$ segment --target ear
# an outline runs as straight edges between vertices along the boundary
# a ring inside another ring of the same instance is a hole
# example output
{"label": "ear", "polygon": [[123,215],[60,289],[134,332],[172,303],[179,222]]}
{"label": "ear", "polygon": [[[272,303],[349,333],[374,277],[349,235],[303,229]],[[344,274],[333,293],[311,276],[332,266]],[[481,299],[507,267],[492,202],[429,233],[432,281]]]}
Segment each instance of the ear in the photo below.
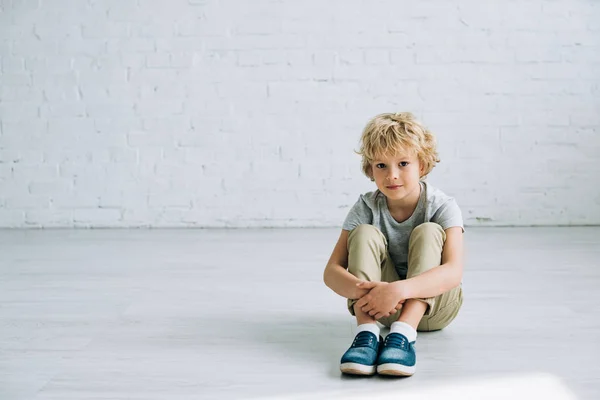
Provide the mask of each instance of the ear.
{"label": "ear", "polygon": [[372,166],[370,163],[366,170],[367,174],[370,179],[374,179],[373,174]]}
{"label": "ear", "polygon": [[424,163],[418,158],[417,158],[419,165],[419,172],[421,178],[424,175],[425,167]]}

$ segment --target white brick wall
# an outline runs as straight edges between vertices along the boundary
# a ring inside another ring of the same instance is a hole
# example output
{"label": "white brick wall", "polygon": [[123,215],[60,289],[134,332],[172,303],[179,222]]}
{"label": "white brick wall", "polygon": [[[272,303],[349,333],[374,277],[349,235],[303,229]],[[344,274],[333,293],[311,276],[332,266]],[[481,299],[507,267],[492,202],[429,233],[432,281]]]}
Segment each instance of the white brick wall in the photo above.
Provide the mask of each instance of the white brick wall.
{"label": "white brick wall", "polygon": [[593,0],[453,1],[431,0],[409,3],[386,1],[99,0],[0,0],[0,227],[159,227],[338,226],[360,193],[374,188],[362,174],[354,150],[367,119],[380,112],[413,110],[438,136],[442,161],[429,180],[457,198],[469,225],[600,224],[600,2]]}

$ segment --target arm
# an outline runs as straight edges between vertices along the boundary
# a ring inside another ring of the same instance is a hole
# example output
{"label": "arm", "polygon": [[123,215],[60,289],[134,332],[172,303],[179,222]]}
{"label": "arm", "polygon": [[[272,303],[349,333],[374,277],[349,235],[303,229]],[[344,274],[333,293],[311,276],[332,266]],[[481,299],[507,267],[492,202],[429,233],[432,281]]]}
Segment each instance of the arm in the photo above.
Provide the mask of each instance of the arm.
{"label": "arm", "polygon": [[362,281],[347,271],[348,259],[348,251],[347,244],[349,231],[343,229],[341,234],[324,271],[324,283],[337,294],[348,299],[358,299],[368,292],[368,290],[358,288],[355,284]]}
{"label": "arm", "polygon": [[419,275],[403,281],[398,281],[393,283],[400,292],[403,292],[406,298],[424,298],[435,297],[452,289],[460,284],[463,272],[463,233],[461,227],[452,227],[445,230],[446,234],[446,240],[443,247],[442,256],[442,264]]}

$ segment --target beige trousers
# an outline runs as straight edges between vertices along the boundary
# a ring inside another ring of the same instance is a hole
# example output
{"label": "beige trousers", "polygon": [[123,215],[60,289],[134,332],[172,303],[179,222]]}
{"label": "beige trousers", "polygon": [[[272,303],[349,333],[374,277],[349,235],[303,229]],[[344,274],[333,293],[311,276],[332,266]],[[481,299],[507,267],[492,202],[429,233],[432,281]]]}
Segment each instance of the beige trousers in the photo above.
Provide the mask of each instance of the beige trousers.
{"label": "beige trousers", "polygon": [[[400,279],[387,250],[387,239],[379,229],[372,225],[363,224],[358,226],[350,232],[348,240],[348,271],[360,279],[368,281],[376,281],[393,282]],[[446,234],[440,225],[429,222],[420,225],[413,230],[409,242],[408,266],[407,279],[419,275],[428,270],[440,265],[443,246],[446,238]],[[463,302],[462,286],[459,286],[433,298],[418,299],[428,304],[426,312],[418,326],[417,331],[430,331],[439,330],[449,325],[457,315]],[[401,309],[393,315],[382,318],[377,321],[388,327],[400,317]],[[353,307],[356,301],[348,299],[348,308],[350,312],[354,316]]]}

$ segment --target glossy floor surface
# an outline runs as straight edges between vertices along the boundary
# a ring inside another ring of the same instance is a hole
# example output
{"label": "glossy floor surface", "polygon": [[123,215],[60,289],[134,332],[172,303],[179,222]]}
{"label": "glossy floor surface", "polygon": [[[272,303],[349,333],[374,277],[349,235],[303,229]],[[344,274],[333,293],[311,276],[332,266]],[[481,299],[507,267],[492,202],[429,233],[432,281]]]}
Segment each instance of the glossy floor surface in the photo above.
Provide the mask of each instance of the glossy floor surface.
{"label": "glossy floor surface", "polygon": [[464,278],[465,303],[457,319],[446,330],[419,334],[417,342],[418,371],[412,378],[392,379],[381,377],[357,378],[340,375],[338,362],[355,333],[355,323],[345,309],[345,301],[322,284],[322,271],[340,232],[336,229],[238,230],[0,230],[0,399],[140,399],[335,398],[393,393],[420,398],[439,388],[463,398],[483,398],[480,393],[516,398],[538,398],[535,393],[552,393],[559,398],[600,399],[600,228],[467,228],[467,260]]}

